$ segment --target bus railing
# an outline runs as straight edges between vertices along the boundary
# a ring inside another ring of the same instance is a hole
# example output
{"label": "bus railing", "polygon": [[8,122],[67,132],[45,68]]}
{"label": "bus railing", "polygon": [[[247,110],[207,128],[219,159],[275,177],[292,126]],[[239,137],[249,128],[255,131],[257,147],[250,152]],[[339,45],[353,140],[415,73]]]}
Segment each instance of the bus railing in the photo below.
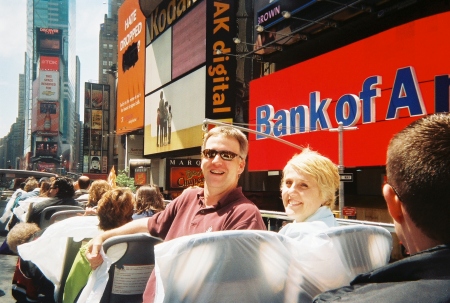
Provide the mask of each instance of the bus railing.
{"label": "bus railing", "polygon": [[[360,224],[373,226],[377,226],[382,227],[386,229],[391,233],[395,233],[395,231],[394,224],[390,223],[386,223],[369,221],[356,220],[352,219],[348,219],[336,218],[336,220],[341,226],[348,225]],[[292,220],[287,217],[286,213],[282,212],[265,210],[260,210],[260,212],[263,218],[270,219],[274,219],[286,221],[291,222]]]}

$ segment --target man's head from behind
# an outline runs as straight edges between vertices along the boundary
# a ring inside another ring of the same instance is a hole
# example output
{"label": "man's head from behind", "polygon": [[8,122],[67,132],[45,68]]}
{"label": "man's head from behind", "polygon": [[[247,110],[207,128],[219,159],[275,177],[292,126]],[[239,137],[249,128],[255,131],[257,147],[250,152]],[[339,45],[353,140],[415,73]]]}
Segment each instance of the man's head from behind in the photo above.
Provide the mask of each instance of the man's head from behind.
{"label": "man's head from behind", "polygon": [[[450,214],[450,114],[434,114],[415,121],[393,137],[388,147],[386,170],[389,184],[417,228],[429,238],[441,243],[450,243],[450,222],[449,218]],[[386,200],[386,192],[388,192],[385,187],[384,191]]]}
{"label": "man's head from behind", "polygon": [[79,189],[88,189],[90,184],[90,178],[87,176],[82,176],[80,177],[79,177],[78,181],[77,181]]}

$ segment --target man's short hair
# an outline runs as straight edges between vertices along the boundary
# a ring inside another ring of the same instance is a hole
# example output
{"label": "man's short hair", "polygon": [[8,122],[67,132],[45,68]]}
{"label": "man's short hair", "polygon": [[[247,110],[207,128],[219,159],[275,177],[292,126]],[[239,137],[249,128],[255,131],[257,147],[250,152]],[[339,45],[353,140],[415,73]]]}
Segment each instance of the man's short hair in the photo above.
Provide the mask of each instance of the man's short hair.
{"label": "man's short hair", "polygon": [[87,176],[81,176],[80,178],[79,176],[78,182],[77,180],[78,184],[78,185],[80,189],[88,189],[88,188],[90,184],[90,178]]}
{"label": "man's short hair", "polygon": [[450,114],[439,113],[428,116],[415,121],[394,136],[388,146],[386,170],[389,184],[396,190],[399,198],[413,221],[429,238],[437,240],[441,243],[449,243],[450,239],[450,123]]}
{"label": "man's short hair", "polygon": [[202,146],[202,150],[204,150],[206,145],[207,140],[211,137],[216,136],[220,136],[233,138],[237,140],[239,144],[240,148],[240,156],[244,159],[246,159],[248,152],[248,142],[247,138],[243,132],[237,129],[230,126],[216,126],[208,131],[208,132],[204,137],[203,143]]}
{"label": "man's short hair", "polygon": [[72,179],[65,177],[59,177],[52,183],[52,187],[58,188],[58,192],[56,195],[57,197],[62,199],[64,198],[73,197],[73,196],[75,192]]}

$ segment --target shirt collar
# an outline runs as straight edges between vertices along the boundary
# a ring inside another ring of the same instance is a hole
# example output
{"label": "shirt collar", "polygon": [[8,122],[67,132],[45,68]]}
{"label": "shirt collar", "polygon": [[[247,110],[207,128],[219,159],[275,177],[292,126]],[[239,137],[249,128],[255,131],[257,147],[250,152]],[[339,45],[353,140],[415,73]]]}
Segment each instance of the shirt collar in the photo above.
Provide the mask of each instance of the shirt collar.
{"label": "shirt collar", "polygon": [[[220,199],[216,205],[212,206],[214,208],[219,209],[239,199],[243,195],[242,193],[242,189],[241,187],[237,187],[232,190],[225,195]],[[198,201],[199,205],[205,206],[204,205],[204,190],[202,187],[201,189],[197,194]]]}

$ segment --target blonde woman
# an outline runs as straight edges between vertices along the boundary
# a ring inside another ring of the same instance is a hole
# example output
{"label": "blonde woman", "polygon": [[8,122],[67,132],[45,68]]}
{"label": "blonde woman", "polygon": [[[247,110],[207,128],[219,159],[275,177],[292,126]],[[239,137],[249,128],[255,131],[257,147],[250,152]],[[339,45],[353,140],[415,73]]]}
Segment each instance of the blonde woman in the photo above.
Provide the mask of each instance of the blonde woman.
{"label": "blonde woman", "polygon": [[[331,160],[306,147],[301,153],[296,155],[288,162],[283,171],[283,176],[281,184],[281,191],[283,204],[288,217],[294,220],[294,223],[319,221],[323,222],[329,227],[338,226],[331,210],[336,197],[336,192],[339,186],[339,175],[337,166]],[[291,229],[296,227],[288,224],[279,231],[283,234],[288,234]]]}

